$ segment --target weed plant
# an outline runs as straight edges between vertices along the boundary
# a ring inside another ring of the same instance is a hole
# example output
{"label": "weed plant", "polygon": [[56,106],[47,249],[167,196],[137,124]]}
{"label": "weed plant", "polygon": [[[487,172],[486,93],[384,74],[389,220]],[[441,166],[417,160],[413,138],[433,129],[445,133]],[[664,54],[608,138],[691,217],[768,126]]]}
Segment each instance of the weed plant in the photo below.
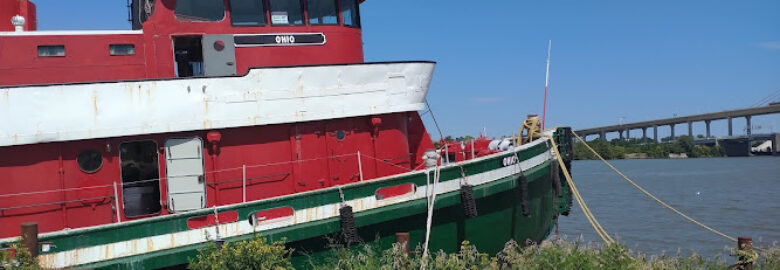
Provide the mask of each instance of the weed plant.
{"label": "weed plant", "polygon": [[[455,253],[435,252],[426,260],[422,259],[420,246],[409,256],[400,245],[394,244],[392,248],[382,251],[376,243],[369,243],[355,249],[336,247],[330,250],[329,260],[319,264],[310,263],[306,268],[321,270],[366,270],[370,269],[395,270],[418,270],[425,263],[424,269],[437,270],[481,269],[498,270],[541,270],[556,269],[589,270],[593,269],[620,270],[628,269],[647,270],[663,270],[734,269],[724,260],[717,257],[713,259],[706,259],[696,253],[685,256],[679,253],[675,256],[664,255],[648,257],[643,254],[633,252],[622,244],[584,245],[579,241],[569,242],[562,240],[522,248],[514,241],[508,242],[502,251],[494,256],[479,252],[477,248],[466,241],[461,244],[460,251]],[[767,269],[780,270],[780,248],[774,247],[763,253],[755,265],[754,269],[761,270]]]}
{"label": "weed plant", "polygon": [[[504,270],[546,270],[551,269],[572,270],[611,269],[663,270],[736,269],[720,258],[706,259],[697,254],[684,256],[678,253],[674,256],[664,255],[648,257],[643,254],[633,252],[623,244],[585,245],[578,241],[571,242],[563,240],[545,242],[545,244],[522,247],[513,241],[506,243],[503,250],[494,255],[479,252],[477,247],[466,241],[462,243],[459,251],[454,253],[434,252],[426,259],[422,259],[420,246],[408,255],[401,245],[395,244],[389,249],[383,250],[377,242],[366,243],[355,248],[348,248],[341,245],[331,246],[326,261],[316,264],[312,262],[302,268],[320,270],[416,270],[424,268],[430,270],[469,270],[473,269]],[[250,240],[224,244],[220,247],[212,243],[199,250],[197,257],[190,260],[189,269],[196,270],[231,269],[293,269],[291,258],[293,251],[285,246],[284,241],[269,242],[259,235]],[[13,269],[34,270],[41,269],[36,260],[18,242],[11,247],[15,249],[15,255],[12,259],[7,252],[0,251],[0,269]],[[775,243],[771,248],[765,249],[753,267],[757,270],[780,270],[780,248]]]}

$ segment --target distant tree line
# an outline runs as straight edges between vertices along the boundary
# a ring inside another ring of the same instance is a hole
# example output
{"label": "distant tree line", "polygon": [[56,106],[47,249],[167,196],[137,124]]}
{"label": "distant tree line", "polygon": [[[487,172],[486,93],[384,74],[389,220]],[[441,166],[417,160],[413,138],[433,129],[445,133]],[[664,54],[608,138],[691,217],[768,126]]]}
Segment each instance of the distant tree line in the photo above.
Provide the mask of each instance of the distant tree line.
{"label": "distant tree line", "polygon": [[[685,153],[689,158],[704,157],[719,157],[724,155],[719,146],[713,146],[695,145],[693,137],[687,136],[679,136],[673,141],[669,138],[663,138],[661,143],[657,143],[652,139],[647,138],[643,139],[627,139],[629,140],[614,139],[610,141],[598,140],[589,141],[588,144],[605,159],[622,159],[626,158],[626,154],[646,154],[648,158],[668,158],[670,154],[680,154]],[[578,141],[574,143],[574,157],[579,160],[592,159],[596,159],[595,155]]]}

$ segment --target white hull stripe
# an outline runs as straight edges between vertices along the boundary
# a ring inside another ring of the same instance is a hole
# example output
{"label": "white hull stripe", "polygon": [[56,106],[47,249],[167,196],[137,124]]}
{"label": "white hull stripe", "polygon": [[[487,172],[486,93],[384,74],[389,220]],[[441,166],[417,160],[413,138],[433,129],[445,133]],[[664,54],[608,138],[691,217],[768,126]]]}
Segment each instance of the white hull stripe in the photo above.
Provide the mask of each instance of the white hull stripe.
{"label": "white hull stripe", "polygon": [[[41,255],[40,260],[42,266],[49,268],[64,268],[110,260],[201,243],[213,240],[216,236],[218,226],[220,236],[226,238],[238,236],[322,220],[339,216],[339,203],[334,203],[305,209],[295,210],[293,218],[283,218],[261,222],[254,227],[246,221],[241,221],[203,228],[106,244],[56,253]],[[354,213],[426,198],[427,185],[417,187],[413,194],[382,200],[378,200],[372,196],[346,201],[348,205],[352,206]],[[517,165],[512,165],[481,173],[467,176],[468,185],[478,186],[520,173]],[[542,164],[552,157],[550,150],[520,163],[524,171]],[[456,191],[460,189],[460,178],[437,183],[435,193],[440,194]],[[434,173],[431,171],[431,180]]]}
{"label": "white hull stripe", "polygon": [[409,62],[405,63],[376,63],[251,69],[244,77],[199,78],[39,86],[0,88],[0,147],[5,146],[123,136],[301,122],[422,110],[435,64],[428,62]]}

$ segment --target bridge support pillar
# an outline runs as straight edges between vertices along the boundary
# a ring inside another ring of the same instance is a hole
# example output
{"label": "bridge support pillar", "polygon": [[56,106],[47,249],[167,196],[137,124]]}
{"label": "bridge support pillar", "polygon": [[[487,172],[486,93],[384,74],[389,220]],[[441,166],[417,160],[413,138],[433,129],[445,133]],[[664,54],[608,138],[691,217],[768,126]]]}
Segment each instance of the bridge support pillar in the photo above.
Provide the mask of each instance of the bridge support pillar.
{"label": "bridge support pillar", "polygon": [[751,116],[747,116],[745,117],[746,121],[746,134],[748,138],[749,139],[750,139],[752,131],[751,120]]}
{"label": "bridge support pillar", "polygon": [[710,138],[711,136],[710,130],[710,126],[711,120],[705,120],[706,132],[706,138]]}
{"label": "bridge support pillar", "polygon": [[689,121],[688,123],[687,121],[688,129],[688,136],[692,138],[693,138],[693,134],[692,123],[694,122]]}
{"label": "bridge support pillar", "polygon": [[619,133],[619,139],[622,140],[624,139],[623,132],[623,130],[618,131]]}
{"label": "bridge support pillar", "polygon": [[729,117],[727,118],[728,128],[728,136],[733,136],[732,119],[733,118]]}
{"label": "bridge support pillar", "polygon": [[601,140],[606,141],[606,132],[602,130],[603,131],[600,131],[599,135]]}
{"label": "bridge support pillar", "polygon": [[654,125],[653,127],[654,139],[656,143],[660,142],[659,138],[658,137],[658,127]]}
{"label": "bridge support pillar", "polygon": [[630,138],[630,129],[626,128],[626,140],[629,140]]}
{"label": "bridge support pillar", "polygon": [[674,141],[675,137],[675,124],[671,124],[670,127],[671,133],[670,137],[670,141]]}
{"label": "bridge support pillar", "polygon": [[647,138],[647,127],[642,127],[642,141],[644,142]]}

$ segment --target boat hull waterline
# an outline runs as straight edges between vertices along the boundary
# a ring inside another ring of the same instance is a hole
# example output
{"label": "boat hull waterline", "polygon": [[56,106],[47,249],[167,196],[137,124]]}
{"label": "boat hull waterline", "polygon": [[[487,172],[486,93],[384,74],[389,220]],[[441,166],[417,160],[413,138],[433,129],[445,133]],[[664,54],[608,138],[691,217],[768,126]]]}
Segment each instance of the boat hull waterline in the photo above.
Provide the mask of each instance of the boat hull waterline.
{"label": "boat hull waterline", "polygon": [[[125,269],[156,268],[187,263],[189,258],[197,254],[197,249],[216,239],[217,235],[227,242],[251,239],[257,232],[271,239],[286,238],[290,247],[310,255],[323,254],[328,235],[337,235],[340,230],[339,220],[340,194],[344,196],[344,204],[354,207],[356,227],[364,241],[378,240],[385,245],[390,245],[396,232],[410,232],[412,246],[423,242],[426,219],[426,182],[432,180],[433,170],[423,170],[347,185],[275,198],[184,213],[88,228],[44,234],[39,239],[52,245],[40,255],[41,266],[53,268],[118,268]],[[547,237],[560,210],[554,203],[553,177],[550,168],[555,161],[547,139],[541,139],[517,149],[442,167],[440,181],[436,186],[436,199],[430,246],[432,250],[454,251],[459,247],[460,241],[467,240],[488,252],[498,252],[507,240],[540,242]],[[196,229],[188,229],[188,220],[210,214],[215,211],[223,215],[235,211],[239,217],[237,221]],[[480,215],[469,219],[463,213],[459,192],[462,179],[474,187],[474,195]],[[412,193],[380,200],[375,196],[378,189],[397,186],[410,183],[416,187]],[[254,226],[250,221],[252,213],[290,207],[295,211],[289,216],[259,221]],[[521,167],[528,184],[530,216],[522,214],[520,185]],[[519,164],[510,162],[515,156],[519,158]],[[0,242],[9,242],[15,239],[5,239]],[[303,260],[308,256],[301,256],[297,261]]]}

